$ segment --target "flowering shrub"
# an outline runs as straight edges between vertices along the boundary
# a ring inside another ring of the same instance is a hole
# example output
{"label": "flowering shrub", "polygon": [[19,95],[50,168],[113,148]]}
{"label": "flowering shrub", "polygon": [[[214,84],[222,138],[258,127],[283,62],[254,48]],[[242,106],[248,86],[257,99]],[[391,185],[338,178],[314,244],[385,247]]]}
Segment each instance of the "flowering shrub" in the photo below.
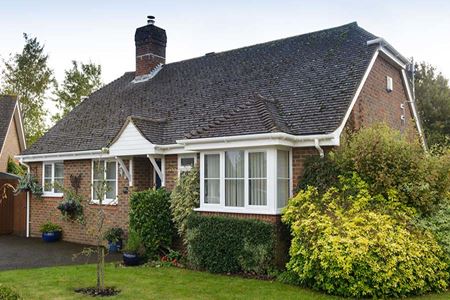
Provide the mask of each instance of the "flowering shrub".
{"label": "flowering shrub", "polygon": [[332,187],[322,194],[313,186],[299,192],[297,196],[290,200],[282,219],[290,226],[293,239],[290,250],[291,258],[287,266],[290,273],[296,277],[293,281],[333,294],[349,297],[396,297],[419,294],[432,291],[439,291],[446,288],[448,278],[447,265],[443,259],[443,252],[430,232],[410,226],[411,217],[416,212],[398,199],[398,192],[392,189],[387,191],[387,197],[380,195],[371,195],[368,184],[355,174],[350,178],[341,177],[340,188]]}
{"label": "flowering shrub", "polygon": [[73,190],[64,189],[64,200],[56,207],[60,211],[62,215],[64,220],[80,221],[78,222],[83,223],[84,221],[83,207],[81,203],[83,198],[79,195],[77,195]]}

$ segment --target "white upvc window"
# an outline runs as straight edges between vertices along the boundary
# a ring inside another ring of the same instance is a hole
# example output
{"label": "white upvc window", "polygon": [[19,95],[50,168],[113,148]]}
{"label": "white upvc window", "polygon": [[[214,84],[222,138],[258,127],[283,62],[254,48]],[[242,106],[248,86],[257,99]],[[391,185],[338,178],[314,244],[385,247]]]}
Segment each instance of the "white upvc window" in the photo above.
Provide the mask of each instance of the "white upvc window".
{"label": "white upvc window", "polygon": [[197,155],[196,153],[194,154],[182,154],[178,155],[178,176],[182,175],[184,172],[188,172],[189,171],[196,165],[197,161]]}
{"label": "white upvc window", "polygon": [[100,202],[98,198],[103,194],[103,198],[101,204],[109,205],[117,204],[118,200],[118,168],[116,160],[92,160],[92,174],[91,195],[92,203],[100,204]]}
{"label": "white upvc window", "polygon": [[287,201],[290,197],[291,184],[290,175],[291,171],[290,170],[290,155],[289,151],[283,150],[277,150],[277,208],[282,208],[287,205]]}
{"label": "white upvc window", "polygon": [[[277,204],[278,200],[277,191],[278,184],[277,163],[277,155],[278,153],[276,148],[262,149],[233,149],[223,151],[207,152],[200,153],[200,177],[201,183],[200,187],[201,197],[201,201],[199,211],[209,211],[266,214],[277,214],[281,212],[281,208]],[[290,195],[290,173],[288,170],[287,177],[280,177],[280,198],[287,197],[281,202],[286,203]],[[290,150],[286,149],[288,157],[287,161],[281,158],[279,163],[286,162],[289,170],[289,160]],[[284,191],[287,186],[287,192]]]}
{"label": "white upvc window", "polygon": [[64,185],[64,166],[63,162],[43,162],[43,191],[45,197],[59,197],[63,196],[63,191],[62,189]]}

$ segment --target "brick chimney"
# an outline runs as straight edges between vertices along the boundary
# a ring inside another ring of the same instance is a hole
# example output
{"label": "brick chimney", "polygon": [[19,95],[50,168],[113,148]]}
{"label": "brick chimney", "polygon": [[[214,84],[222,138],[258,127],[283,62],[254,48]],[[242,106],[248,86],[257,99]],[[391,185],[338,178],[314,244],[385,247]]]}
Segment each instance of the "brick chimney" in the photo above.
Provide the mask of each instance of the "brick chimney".
{"label": "brick chimney", "polygon": [[167,39],[165,30],[154,25],[154,16],[148,16],[148,23],[147,25],[136,29],[135,37],[136,55],[136,71],[135,75],[137,79],[148,75],[159,66],[165,64],[166,46]]}

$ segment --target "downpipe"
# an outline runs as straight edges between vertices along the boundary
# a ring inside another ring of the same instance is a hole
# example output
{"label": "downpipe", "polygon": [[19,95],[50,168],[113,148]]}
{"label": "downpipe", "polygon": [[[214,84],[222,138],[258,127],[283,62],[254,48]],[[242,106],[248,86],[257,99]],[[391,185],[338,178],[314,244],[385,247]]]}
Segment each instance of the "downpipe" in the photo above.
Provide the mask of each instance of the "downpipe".
{"label": "downpipe", "polygon": [[[30,237],[30,191],[27,191],[26,198],[26,236],[27,238]],[[19,163],[27,168],[27,172],[30,173],[30,167],[28,164],[24,163],[22,159],[21,160],[20,158]]]}

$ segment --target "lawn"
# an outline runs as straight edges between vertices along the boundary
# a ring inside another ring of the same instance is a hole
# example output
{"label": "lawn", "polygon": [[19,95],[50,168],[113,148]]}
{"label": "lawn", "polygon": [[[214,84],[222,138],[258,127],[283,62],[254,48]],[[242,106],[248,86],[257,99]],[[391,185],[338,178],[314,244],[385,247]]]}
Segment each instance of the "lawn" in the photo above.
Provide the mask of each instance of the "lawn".
{"label": "lawn", "polygon": [[[106,271],[106,281],[108,285],[118,287],[122,292],[118,296],[109,299],[298,299],[331,300],[340,298],[328,296],[308,290],[275,282],[262,281],[221,275],[215,275],[207,273],[175,268],[155,268],[147,267],[127,268],[119,267],[109,264]],[[85,296],[78,295],[73,292],[73,288],[92,286],[95,282],[95,266],[91,265],[74,266],[34,269],[7,271],[0,272],[0,283],[9,285],[19,291],[24,299],[90,299]],[[413,298],[415,300],[442,300],[450,298],[450,293]]]}

